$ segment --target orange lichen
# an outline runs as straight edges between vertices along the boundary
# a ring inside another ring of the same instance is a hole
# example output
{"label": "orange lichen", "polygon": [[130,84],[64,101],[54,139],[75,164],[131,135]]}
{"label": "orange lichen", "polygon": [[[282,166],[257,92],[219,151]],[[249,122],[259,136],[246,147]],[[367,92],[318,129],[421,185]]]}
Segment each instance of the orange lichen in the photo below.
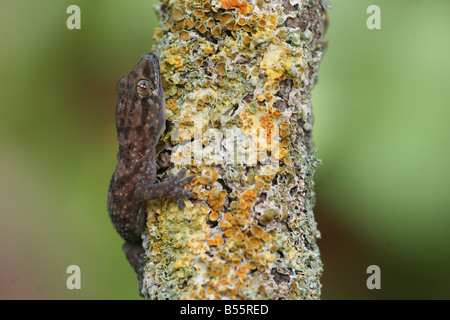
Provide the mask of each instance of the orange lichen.
{"label": "orange lichen", "polygon": [[270,234],[266,233],[264,233],[262,237],[262,239],[265,243],[266,242],[270,241],[272,237],[271,236]]}
{"label": "orange lichen", "polygon": [[260,244],[260,240],[258,238],[254,237],[250,237],[249,239],[249,243],[252,247],[257,248],[258,248]]}
{"label": "orange lichen", "polygon": [[226,74],[226,70],[225,65],[224,63],[219,63],[217,66],[217,71],[218,71],[220,75],[224,76]]}
{"label": "orange lichen", "polygon": [[247,3],[247,1],[243,0],[245,1],[242,1],[239,7],[239,10],[240,14],[247,15],[253,10],[253,6]]}
{"label": "orange lichen", "polygon": [[193,28],[194,26],[194,21],[190,18],[186,18],[183,22],[184,27],[189,30]]}
{"label": "orange lichen", "polygon": [[216,212],[212,212],[209,217],[210,220],[212,221],[216,221],[219,217],[219,216]]}
{"label": "orange lichen", "polygon": [[204,185],[209,184],[211,181],[210,177],[202,176],[201,175],[198,179],[198,182]]}
{"label": "orange lichen", "polygon": [[232,224],[230,222],[223,220],[219,222],[219,225],[220,229],[225,231],[226,230],[232,227]]}
{"label": "orange lichen", "polygon": [[238,196],[238,199],[246,199],[252,202],[256,201],[257,197],[257,193],[255,189],[253,188],[249,188],[242,194]]}
{"label": "orange lichen", "polygon": [[174,8],[172,12],[172,19],[176,21],[180,21],[180,20],[184,19],[185,14],[184,13],[184,12],[177,8]]}
{"label": "orange lichen", "polygon": [[236,269],[236,276],[241,279],[244,280],[247,278],[247,275],[250,271],[250,266],[251,265],[247,264]]}
{"label": "orange lichen", "polygon": [[251,231],[254,236],[259,239],[263,237],[264,233],[264,230],[260,227],[256,225],[255,225],[251,227]]}
{"label": "orange lichen", "polygon": [[243,0],[244,1],[240,2],[236,0],[220,0],[217,2],[221,3],[222,10],[223,9],[229,9],[238,8],[240,14],[246,15],[252,11],[253,10],[253,6],[248,4],[247,1]]}
{"label": "orange lichen", "polygon": [[227,194],[225,190],[222,190],[218,188],[212,188],[209,192],[208,203],[213,211],[219,211],[222,205],[223,205]]}
{"label": "orange lichen", "polygon": [[226,212],[228,213],[225,213],[224,218],[227,219],[225,220],[229,222],[231,220],[232,216],[230,212]]}
{"label": "orange lichen", "polygon": [[223,238],[219,235],[218,234],[215,238],[216,245],[218,246],[222,245],[224,241],[223,242]]}
{"label": "orange lichen", "polygon": [[201,18],[205,16],[205,15],[204,11],[197,9],[193,11],[194,16],[198,17],[196,18]]}
{"label": "orange lichen", "polygon": [[221,7],[224,9],[228,9],[235,8],[240,6],[240,2],[236,0],[220,0],[217,2],[221,3]]}
{"label": "orange lichen", "polygon": [[220,18],[220,22],[222,26],[222,27],[226,27],[232,23],[234,28],[234,18],[233,14],[229,13],[223,13]]}
{"label": "orange lichen", "polygon": [[241,232],[237,232],[235,235],[235,239],[240,242],[245,241],[243,240],[247,237]]}
{"label": "orange lichen", "polygon": [[217,37],[222,31],[222,27],[220,25],[216,25],[213,29],[212,27],[211,34],[215,37]]}

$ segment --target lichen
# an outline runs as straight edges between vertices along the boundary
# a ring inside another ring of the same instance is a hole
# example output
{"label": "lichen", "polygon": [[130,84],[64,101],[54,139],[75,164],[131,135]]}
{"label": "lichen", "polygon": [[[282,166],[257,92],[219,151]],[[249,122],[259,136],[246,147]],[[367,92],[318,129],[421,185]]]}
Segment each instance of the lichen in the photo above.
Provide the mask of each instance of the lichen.
{"label": "lichen", "polygon": [[[147,252],[143,294],[150,299],[313,299],[320,298],[322,265],[316,240],[320,235],[313,216],[314,196],[314,173],[318,163],[311,141],[312,115],[309,96],[316,80],[318,66],[322,55],[325,12],[319,1],[203,0],[163,0],[157,10],[161,25],[155,33],[166,95],[168,124],[162,140],[171,142],[170,161],[175,171],[185,167],[197,176],[188,187],[195,194],[195,198],[186,200],[186,209],[182,211],[170,197],[149,202],[147,229],[144,235]],[[298,23],[306,13],[317,18],[313,29]]]}

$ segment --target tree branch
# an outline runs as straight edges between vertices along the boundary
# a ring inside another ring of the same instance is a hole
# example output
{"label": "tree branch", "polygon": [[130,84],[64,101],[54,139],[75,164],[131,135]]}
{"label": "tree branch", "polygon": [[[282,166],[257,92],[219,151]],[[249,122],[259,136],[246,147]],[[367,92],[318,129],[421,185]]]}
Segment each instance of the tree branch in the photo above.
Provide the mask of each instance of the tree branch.
{"label": "tree branch", "polygon": [[322,37],[326,27],[326,14],[320,0],[280,0],[274,1],[252,0],[217,0],[205,1],[163,0],[157,9],[161,25],[155,35],[167,99],[168,121],[159,150],[158,162],[160,175],[186,167],[197,176],[189,186],[197,198],[186,199],[186,210],[181,210],[172,198],[149,201],[147,230],[144,235],[147,261],[145,269],[143,295],[150,299],[320,299],[322,266],[316,240],[320,235],[313,215],[314,197],[314,173],[318,163],[311,140],[312,118],[310,93],[316,81],[325,43]]}

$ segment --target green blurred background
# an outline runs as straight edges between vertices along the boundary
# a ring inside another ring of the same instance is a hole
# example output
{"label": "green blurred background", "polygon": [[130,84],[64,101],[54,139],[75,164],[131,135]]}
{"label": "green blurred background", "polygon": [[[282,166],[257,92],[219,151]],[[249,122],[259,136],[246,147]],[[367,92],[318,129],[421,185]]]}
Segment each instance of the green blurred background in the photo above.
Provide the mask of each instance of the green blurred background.
{"label": "green blurred background", "polygon": [[[402,0],[336,0],[330,13],[330,24],[327,34],[329,45],[320,69],[319,82],[312,94],[315,117],[314,140],[323,165],[318,168],[316,179],[317,203],[315,213],[323,236],[319,243],[325,267],[322,299],[450,299],[449,137],[450,71],[450,2],[445,0],[422,1]],[[106,211],[106,191],[115,163],[117,148],[114,125],[115,85],[121,75],[128,72],[142,54],[151,50],[153,30],[157,23],[152,7],[157,2],[141,0],[126,1],[0,0],[0,95],[2,99],[0,114],[0,299],[138,299],[136,279],[121,250],[122,241],[113,229]],[[381,7],[382,30],[368,30],[366,7],[375,3]],[[81,30],[68,30],[66,7],[75,3],[81,7]],[[66,268],[73,263],[81,267],[81,290],[68,290]],[[366,268],[373,264],[381,267],[381,290],[368,290]]]}

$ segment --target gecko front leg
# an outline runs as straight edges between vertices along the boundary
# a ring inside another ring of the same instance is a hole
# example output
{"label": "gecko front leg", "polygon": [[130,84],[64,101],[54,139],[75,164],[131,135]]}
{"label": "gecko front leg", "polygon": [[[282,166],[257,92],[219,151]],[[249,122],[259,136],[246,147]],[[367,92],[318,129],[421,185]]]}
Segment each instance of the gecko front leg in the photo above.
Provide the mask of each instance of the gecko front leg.
{"label": "gecko front leg", "polygon": [[182,169],[175,175],[169,173],[168,181],[163,182],[156,184],[145,184],[140,180],[137,182],[134,196],[137,201],[148,201],[148,200],[170,196],[175,200],[181,209],[184,209],[185,207],[184,201],[182,197],[192,197],[193,193],[189,190],[181,188],[183,186],[189,184],[195,176],[190,176],[183,178],[187,169]]}

